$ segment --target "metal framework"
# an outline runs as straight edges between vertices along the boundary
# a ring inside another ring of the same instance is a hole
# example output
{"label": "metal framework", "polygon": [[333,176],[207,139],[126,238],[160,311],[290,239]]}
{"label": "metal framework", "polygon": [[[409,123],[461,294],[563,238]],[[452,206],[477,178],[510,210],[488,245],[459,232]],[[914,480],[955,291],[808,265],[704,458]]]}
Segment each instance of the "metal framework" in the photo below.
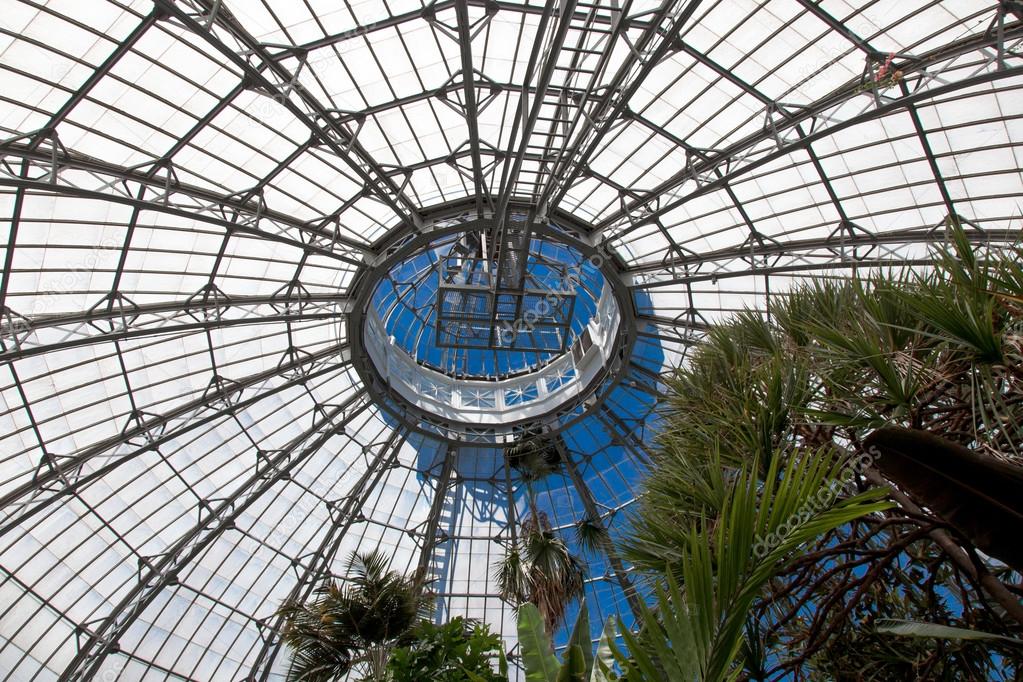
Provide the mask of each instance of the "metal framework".
{"label": "metal framework", "polygon": [[534,247],[531,231],[525,226],[513,232],[506,223],[504,259],[486,259],[483,244],[463,237],[437,265],[436,322],[436,345],[443,348],[507,350],[541,353],[564,353],[568,348],[572,333],[573,314],[578,293],[572,279],[581,279],[578,269],[579,263],[568,263],[545,256],[543,249]]}
{"label": "metal framework", "polygon": [[[387,441],[380,446],[371,463],[349,492],[343,498],[326,503],[331,511],[331,526],[311,555],[299,559],[305,559],[305,568],[298,577],[286,601],[302,601],[308,599],[325,575],[329,574],[332,561],[337,555],[341,542],[358,518],[358,512],[366,503],[386,472],[397,465],[400,448],[407,438],[400,429],[395,429]],[[262,682],[268,679],[273,661],[280,652],[282,641],[278,635],[283,625],[283,616],[277,615],[267,630],[261,647],[247,679]]]}
{"label": "metal framework", "polygon": [[[20,0],[7,9],[0,32],[0,397],[0,623],[0,679],[269,680],[287,666],[275,607],[285,598],[304,598],[354,550],[380,548],[437,593],[444,613],[484,618],[515,648],[514,618],[489,576],[524,501],[522,483],[506,463],[500,436],[544,423],[561,446],[566,475],[540,484],[536,500],[566,539],[582,518],[609,528],[636,497],[663,379],[712,323],[745,306],[762,310],[803,280],[892,266],[926,267],[951,218],[978,244],[1019,243],[1023,186],[1023,6],[1019,1],[848,3],[848,15],[816,0],[768,0],[741,14],[729,2],[601,0],[517,3],[503,0],[437,0],[394,14],[381,2],[315,15],[308,4],[275,0],[144,0],[57,4]],[[377,313],[409,362],[444,375],[431,399],[413,403],[367,348],[367,323]],[[633,617],[639,598],[628,567],[608,544],[589,597],[595,624],[615,613]],[[585,276],[552,293],[562,302],[511,348],[496,330],[530,312],[573,258],[590,262]],[[538,417],[524,407],[582,384],[569,357],[609,329],[602,368],[582,391]],[[506,424],[460,423],[430,401],[475,408]],[[472,381],[492,384],[470,406]]]}

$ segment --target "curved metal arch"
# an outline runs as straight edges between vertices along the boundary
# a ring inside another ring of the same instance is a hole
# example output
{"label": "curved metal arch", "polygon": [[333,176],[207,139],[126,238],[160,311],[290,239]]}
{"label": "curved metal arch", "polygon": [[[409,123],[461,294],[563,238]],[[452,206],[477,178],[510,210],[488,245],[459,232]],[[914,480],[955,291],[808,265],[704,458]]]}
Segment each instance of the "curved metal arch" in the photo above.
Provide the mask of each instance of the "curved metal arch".
{"label": "curved metal arch", "polygon": [[[78,453],[68,456],[44,455],[32,479],[0,497],[0,509],[4,509],[4,516],[0,523],[0,536],[25,523],[48,506],[99,480],[125,462],[210,422],[238,411],[264,398],[303,384],[311,379],[344,369],[349,365],[347,346],[338,345],[305,355],[299,355],[275,367],[239,380],[221,380],[215,383],[201,396],[161,415],[152,416],[145,420],[139,415],[134,426],[127,427],[117,436],[91,446]],[[145,443],[86,473],[82,473],[82,465],[142,436]],[[289,373],[295,373],[291,378],[240,400],[238,394]],[[166,426],[179,421],[180,425],[167,431]]]}
{"label": "curved metal arch", "polygon": [[[783,107],[775,102],[773,110],[782,112],[781,120],[774,119],[771,105],[766,109],[767,123],[762,130],[748,136],[718,153],[691,162],[687,168],[635,200],[626,203],[622,209],[604,218],[594,227],[605,234],[602,243],[621,238],[691,200],[720,188],[738,177],[842,130],[906,109],[918,103],[969,88],[1010,78],[1023,74],[1023,65],[1007,66],[928,88],[922,87],[936,77],[926,69],[929,64],[992,48],[997,48],[1006,41],[1023,38],[1023,21],[999,35],[979,34],[953,45],[942,46],[901,66],[905,72],[902,95],[884,103],[877,99],[876,105],[846,120],[832,121],[825,118],[826,111],[862,94],[859,90],[851,85],[810,105],[795,107]],[[811,126],[811,132],[786,141],[782,136],[785,131],[805,122],[814,123],[819,120],[825,124]],[[684,195],[667,201],[660,201],[691,180],[697,181],[697,187]],[[752,159],[747,156],[756,146],[773,139],[777,142],[775,148]],[[916,78],[917,90],[909,91],[905,81]],[[711,178],[705,177],[723,166],[726,170]]]}
{"label": "curved metal arch", "polygon": [[[353,485],[349,493],[338,502],[332,514],[333,522],[314,551],[306,569],[300,574],[285,602],[304,602],[312,593],[316,586],[316,581],[324,576],[332,559],[337,553],[343,540],[372,493],[388,470],[396,462],[400,450],[407,440],[407,436],[402,429],[395,429],[363,474]],[[244,679],[251,682],[266,682],[283,643],[280,634],[285,618],[278,614],[268,626],[262,644],[249,673]]]}
{"label": "curved metal arch", "polygon": [[[227,196],[172,181],[170,175],[160,178],[136,168],[125,168],[93,159],[81,158],[54,147],[50,152],[29,150],[26,145],[8,144],[0,147],[0,161],[9,157],[23,165],[24,170],[15,173],[10,171],[6,161],[0,167],[0,187],[116,203],[143,210],[196,220],[226,230],[278,242],[357,266],[363,261],[355,255],[367,252],[366,245],[334,232],[271,210],[261,203],[240,202],[232,195]],[[79,169],[106,179],[102,187],[110,192],[83,188],[64,182],[59,171],[65,168]],[[261,223],[281,225],[281,232],[273,232],[260,227]],[[170,199],[177,194],[194,202],[175,204]],[[25,177],[31,168],[36,169],[38,178]],[[151,193],[152,199],[145,199],[143,189]],[[289,236],[284,230],[296,231],[296,236]],[[124,191],[113,191],[122,186]]]}
{"label": "curved metal arch", "polygon": [[331,438],[344,430],[348,422],[369,406],[364,390],[357,390],[342,404],[329,409],[321,420],[274,455],[268,464],[269,474],[257,470],[223,501],[210,509],[207,517],[182,536],[165,552],[148,566],[145,574],[119,601],[107,617],[91,628],[81,626],[87,636],[78,651],[59,678],[63,682],[92,679],[105,659],[118,645],[120,638],[154,600],[164,588],[177,583],[179,573],[242,514],[250,506],[316,452]]}
{"label": "curved metal arch", "polygon": [[[33,356],[71,348],[155,335],[174,334],[236,326],[337,319],[347,313],[348,296],[323,294],[294,295],[288,292],[267,296],[201,296],[202,291],[186,299],[139,305],[130,302],[109,306],[98,306],[82,312],[24,317],[8,311],[0,320],[0,364],[13,362]],[[35,344],[24,338],[43,329],[63,336],[58,340]]]}
{"label": "curved metal arch", "polygon": [[[164,214],[191,218],[224,229],[228,236],[234,234],[255,236],[301,249],[302,253],[321,255],[351,271],[359,269],[361,277],[371,271],[372,264],[392,253],[414,234],[417,228],[415,216],[409,216],[411,225],[390,230],[369,247],[357,239],[347,238],[330,229],[332,220],[336,220],[341,210],[308,223],[295,220],[287,214],[279,215],[267,208],[253,195],[236,195],[225,197],[212,192],[205,195],[201,188],[183,187],[177,196],[190,205],[183,203],[176,207],[171,204],[176,190],[170,183],[171,175],[169,167],[165,166],[160,169],[155,165],[148,169],[120,169],[120,177],[107,176],[112,179],[106,190],[120,191],[114,184],[118,183],[126,189],[125,194],[114,196],[106,191],[93,194],[65,183],[58,170],[63,162],[53,160],[58,156],[70,165],[72,156],[61,150],[57,141],[44,134],[37,134],[32,139],[34,157],[30,160],[24,152],[21,156],[6,154],[11,162],[8,167],[11,179],[0,182],[15,192],[15,206],[30,192],[45,192],[53,196],[86,197],[133,206],[138,211],[151,210]],[[790,256],[791,260],[764,267],[730,267],[740,265],[751,253],[748,243],[738,246],[716,247],[708,253],[689,256],[681,249],[676,249],[671,257],[655,265],[638,265],[627,268],[615,268],[624,279],[634,286],[634,291],[665,289],[678,285],[680,305],[689,307],[686,312],[675,318],[654,315],[636,315],[636,326],[646,327],[648,322],[653,327],[653,331],[638,331],[637,336],[662,336],[671,342],[684,345],[693,342],[703,329],[691,299],[685,302],[685,291],[691,292],[693,282],[707,279],[741,277],[806,272],[824,272],[833,267],[866,267],[879,264],[924,262],[920,260],[912,260],[855,258],[846,263],[841,260],[843,251],[872,248],[876,246],[893,245],[901,243],[926,243],[940,238],[937,233],[924,230],[911,232],[902,230],[888,234],[867,235],[853,231],[847,235],[840,231],[826,238],[811,240],[794,240],[773,242],[769,239],[753,245],[753,256],[758,257]],[[313,44],[294,46],[280,46],[257,44],[258,52],[240,55],[259,76],[275,84],[277,92],[281,92],[284,86],[278,80],[293,76],[294,72],[282,73],[270,67],[283,61],[285,55],[298,58],[305,51],[328,45],[347,36],[327,36]],[[69,340],[66,345],[63,341],[39,350],[27,350],[27,346],[13,349],[14,354],[10,356],[10,351],[0,351],[0,363],[6,358],[13,368],[13,360],[40,354],[61,348],[103,341],[117,342],[121,340],[148,333],[153,330],[137,325],[129,325],[118,330],[93,334],[88,338]],[[163,306],[164,323],[160,325],[162,333],[209,329],[216,325],[232,325],[236,323],[235,319],[207,320],[199,322],[188,322],[187,315],[193,310],[187,302],[168,301],[155,307]],[[1020,75],[1020,69],[1014,65],[1018,55],[1008,54],[1004,51],[1006,36],[1012,39],[1020,37],[1019,25],[1005,24],[1000,35],[993,31],[989,32],[991,51],[999,53],[996,58],[1003,68],[1003,74],[989,80],[981,77],[957,86],[965,88],[977,84],[992,82],[998,78],[1010,78]],[[459,83],[448,84],[437,90],[409,95],[404,99],[375,105],[361,112],[341,114],[333,119],[343,131],[346,122],[343,117],[352,117],[350,122],[360,115],[364,116],[383,111],[406,102],[417,101],[435,96],[441,91],[448,92],[460,90],[466,93],[488,83],[484,80],[466,79]],[[594,417],[613,437],[616,444],[635,450],[638,459],[646,446],[627,425],[621,422],[613,411],[602,405],[594,410]],[[499,10],[531,15],[535,18],[546,9],[538,4],[521,6],[500,0],[440,0],[429,6],[431,10],[458,9],[464,13],[467,8],[480,7],[487,9],[497,6]],[[877,56],[872,46],[848,30],[844,23],[826,14],[814,0],[797,0],[804,10],[822,20],[833,31],[866,56]],[[75,316],[63,316],[35,321],[39,324],[47,324],[50,329],[69,329],[76,324],[88,325],[91,321],[107,325],[117,315],[123,315],[123,311],[116,311],[114,307],[104,307]],[[232,408],[227,404],[244,393],[226,382],[209,395],[217,399],[209,404],[193,405],[204,414],[210,411],[210,418],[215,419],[230,414]],[[731,181],[743,174],[728,175],[716,164],[725,158],[712,152],[705,157],[694,156],[697,169],[711,170],[721,183],[711,186],[706,192],[721,188],[727,191]],[[45,506],[64,499],[62,495],[75,495],[74,490],[62,493],[59,489],[63,484],[58,473],[56,479],[50,478],[49,482],[34,486],[37,496],[30,503]],[[248,84],[243,83],[235,86],[228,98],[221,100],[217,107],[205,114],[192,129],[190,133],[179,139],[166,157],[173,157],[175,149],[180,147],[213,119],[220,107],[226,107],[232,98],[243,91]],[[347,37],[364,35],[363,28],[370,31],[399,25],[414,18],[425,17],[428,7],[400,15],[390,16],[369,27],[358,27]],[[969,233],[972,240],[976,241],[1017,239],[1020,235],[1018,231],[1008,230],[982,231],[970,229]],[[622,195],[636,207],[636,202],[661,198],[666,196],[657,192],[666,191],[666,186],[651,193],[619,185]],[[775,118],[782,114],[771,134],[783,132],[793,116],[801,111],[781,104],[781,109],[774,110]],[[1007,18],[1010,13],[1023,21],[1023,13],[1018,8],[1019,2],[999,2],[996,8],[999,17]],[[275,296],[264,296],[245,302],[236,296],[232,304],[240,308],[259,305],[274,306]],[[12,234],[6,256],[7,260],[6,274],[11,271],[11,263],[17,240],[15,235],[18,221],[17,207],[13,214]],[[341,371],[348,366],[339,354],[338,364],[330,367],[325,362],[313,369],[314,376],[326,376],[329,371]],[[910,113],[936,92],[941,93],[941,89],[935,88],[918,99],[909,101],[904,110]],[[281,312],[256,318],[261,321],[279,321],[284,324],[293,319],[290,314]],[[192,3],[209,16],[215,16],[219,0],[208,2]],[[821,257],[831,259],[826,263],[793,262],[803,256],[819,251]],[[47,462],[41,463],[39,471],[50,477],[48,467],[56,466],[58,471],[66,462],[57,458],[52,458]],[[644,221],[649,217],[640,209],[629,214],[627,206],[620,217],[627,220],[630,215],[637,221]],[[138,656],[133,653],[121,652],[169,675],[176,674]],[[790,153],[798,149],[798,145],[781,140],[778,153]],[[410,213],[442,214],[445,209],[430,209],[419,211],[419,207],[413,205],[407,207]],[[591,227],[576,223],[577,237],[582,241],[593,244],[584,237]],[[650,26],[637,19],[631,22],[630,30],[634,32],[649,30]],[[607,29],[612,23],[612,16],[600,13],[598,17],[599,25]],[[278,369],[291,368],[298,373],[311,366],[302,362],[300,367],[285,363]],[[812,136],[818,131],[812,130],[805,136],[797,123],[794,131],[801,139]],[[478,213],[479,196],[468,197],[469,210],[475,207]],[[394,184],[396,174],[384,168],[382,177]],[[187,3],[179,2],[175,6],[168,0],[161,0],[160,7],[185,7]],[[89,77],[89,82],[95,82],[102,78],[103,67]],[[818,167],[818,174],[825,187],[829,187],[827,174]],[[537,88],[522,88],[522,93],[534,96],[539,94]],[[136,173],[149,178],[148,185],[134,180]],[[137,425],[143,429],[145,423],[157,430],[161,427],[144,419]],[[763,97],[742,88],[767,106],[774,103],[765,101]],[[227,24],[219,23],[207,32],[214,36],[214,31],[219,31]],[[323,314],[306,309],[306,319],[319,319],[312,316]],[[813,160],[812,139],[804,145]],[[289,386],[301,384],[301,375],[290,380]],[[83,98],[88,90],[85,86],[73,97]],[[232,49],[233,36],[220,41]],[[278,169],[286,167],[292,156],[277,164]],[[923,139],[927,131],[917,125],[917,134]],[[654,202],[651,206],[656,210],[664,208],[667,204]],[[832,195],[831,199],[839,210],[841,219],[841,203]],[[23,396],[29,415],[34,406]],[[201,24],[201,17],[189,16],[190,21]],[[940,184],[944,182],[939,173],[935,173],[935,181]],[[569,93],[584,97],[586,89]],[[954,203],[946,201],[947,210],[954,211]],[[334,305],[327,297],[323,297],[323,305]],[[54,611],[67,620],[66,615],[55,606]],[[127,176],[123,171],[128,171],[133,179],[121,182]],[[276,172],[272,171],[262,179],[264,183]],[[74,163],[92,162],[93,160],[74,159]],[[279,230],[273,233],[266,229],[268,223],[274,224],[269,228]],[[28,511],[29,507],[14,507],[18,511]],[[242,43],[252,46],[251,42],[243,36]],[[457,152],[461,155],[473,155],[471,148],[468,152]],[[2,288],[6,289],[9,277],[5,277]],[[315,132],[310,139],[310,145],[317,139]],[[45,175],[48,170],[52,170],[52,180]],[[747,220],[747,225],[753,233],[752,221]],[[585,13],[576,12],[575,16],[582,18]],[[26,147],[14,141],[13,147]],[[217,211],[221,212],[221,218],[211,214]],[[25,520],[31,520],[32,512],[25,516]],[[175,419],[174,415],[161,415],[170,419]],[[554,214],[558,211],[555,205],[550,214]],[[344,528],[345,521],[334,530]],[[580,3],[580,7],[586,5],[601,3]],[[51,146],[46,146],[47,139],[51,139]],[[810,114],[809,120],[814,120],[815,114]],[[460,56],[464,59],[467,53],[463,51]],[[517,86],[505,85],[506,90]],[[219,40],[226,34],[221,34],[215,38]],[[358,166],[360,159],[352,158]],[[202,311],[211,310],[208,304]],[[245,495],[235,490],[234,495]],[[517,203],[514,196],[510,203]],[[22,355],[18,355],[21,350],[27,351]],[[934,158],[928,158],[932,166]],[[386,189],[383,194],[391,196]],[[918,93],[903,93],[912,96]],[[741,153],[729,158],[738,158]],[[581,161],[575,170],[582,167]],[[371,172],[370,177],[379,177]],[[5,328],[0,327],[0,336]],[[188,418],[198,419],[201,415]],[[74,92],[69,88],[64,88],[69,92]],[[67,476],[72,471],[64,471]],[[89,479],[86,483],[99,479]],[[658,309],[651,305],[650,310]],[[344,352],[340,346],[337,351]],[[53,125],[60,124],[58,119]],[[627,112],[618,112],[625,116]],[[239,318],[236,324],[242,324]],[[178,555],[184,558],[184,552]],[[705,178],[709,173],[702,173]],[[876,116],[886,115],[882,112]],[[523,195],[522,200],[529,199]],[[113,293],[117,293],[116,285]],[[614,186],[609,180],[608,185]],[[166,177],[161,176],[166,171]],[[951,92],[954,88],[945,91]]]}
{"label": "curved metal arch", "polygon": [[[206,41],[245,74],[246,78],[266,91],[274,94],[287,109],[355,172],[362,179],[366,190],[375,194],[404,222],[419,224],[418,208],[404,193],[402,189],[393,183],[380,166],[346,130],[336,124],[329,110],[304,88],[297,86],[296,75],[271,56],[263,45],[249,34],[221,4],[218,0],[182,0],[181,4],[175,0],[153,0],[161,10]],[[256,67],[215,36],[211,26],[204,26],[182,8],[186,1],[203,14],[212,18],[212,23],[230,34],[266,71],[275,74],[278,83],[267,77],[262,69]],[[309,114],[290,99],[291,92],[309,109]]]}
{"label": "curved metal arch", "polygon": [[[830,267],[868,267],[876,265],[894,264],[901,259],[855,255],[857,250],[913,244],[928,244],[944,241],[946,237],[942,224],[926,229],[896,230],[879,233],[855,231],[850,234],[840,228],[824,238],[783,241],[770,240],[755,246],[742,244],[683,258],[675,257],[663,263],[641,265],[628,268],[624,276],[629,286],[644,289],[745,276],[791,272],[797,267],[802,271],[826,267],[826,263],[795,265],[787,262],[783,265],[755,265],[743,270],[713,269],[705,266],[733,262],[744,262],[749,265],[751,259],[764,259],[788,256],[793,258],[808,257],[815,251],[826,251],[830,253]],[[978,245],[1003,243],[1010,244],[1023,239],[1023,229],[1009,230],[990,230],[967,228],[963,232],[970,242]],[[926,263],[928,259],[914,259],[914,262]]]}

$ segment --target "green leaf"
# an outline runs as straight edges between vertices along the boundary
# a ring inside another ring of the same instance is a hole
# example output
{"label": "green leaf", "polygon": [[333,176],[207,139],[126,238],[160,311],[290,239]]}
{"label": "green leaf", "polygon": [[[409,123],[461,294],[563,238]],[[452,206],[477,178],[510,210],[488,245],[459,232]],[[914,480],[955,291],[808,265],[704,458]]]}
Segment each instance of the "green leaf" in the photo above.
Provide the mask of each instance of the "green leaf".
{"label": "green leaf", "polygon": [[613,618],[607,617],[598,645],[590,677],[590,682],[611,682],[613,678],[612,669],[614,662],[612,643],[615,638],[615,628]]}
{"label": "green leaf", "polygon": [[[392,651],[387,666],[390,680],[394,682],[416,682],[420,680],[445,679],[478,682],[507,682],[507,665],[500,636],[490,632],[487,625],[462,617],[456,617],[439,626],[427,621],[421,622],[409,635],[408,644]],[[504,671],[499,675],[494,672],[493,664],[495,657]]]}
{"label": "green leaf", "polygon": [[999,640],[1023,647],[1023,640],[1015,638],[979,631],[931,623],[891,619],[878,620],[877,632],[901,636],[938,638],[945,639],[988,640]]}
{"label": "green leaf", "polygon": [[584,673],[585,677],[589,677],[593,664],[593,655],[592,646],[590,638],[590,625],[588,615],[588,611],[586,600],[581,599],[578,615],[568,642],[568,647],[569,651],[573,646],[578,646],[582,653],[584,664]]}
{"label": "green leaf", "polygon": [[518,616],[518,631],[519,643],[522,650],[522,658],[526,673],[526,679],[530,682],[556,682],[560,666],[552,650],[550,639],[544,631],[543,623],[538,610],[533,604],[526,603],[520,606]]}
{"label": "green leaf", "polygon": [[464,675],[472,682],[488,682],[481,676],[468,669],[463,666],[458,666],[459,671]]}
{"label": "green leaf", "polygon": [[565,655],[565,660],[557,676],[557,682],[586,682],[586,663],[582,647],[576,644],[568,646]]}
{"label": "green leaf", "polygon": [[[827,504],[812,503],[820,491],[839,478],[844,462],[821,451],[786,458],[772,457],[762,481],[753,472],[760,470],[755,461],[736,475],[715,523],[702,522],[679,536],[686,539],[676,549],[679,559],[669,564],[674,570],[667,572],[665,584],[655,586],[656,615],[646,605],[640,621],[645,625],[638,633],[621,632],[630,656],[615,654],[630,680],[727,680],[741,673],[740,658],[749,611],[769,581],[803,544],[857,517],[892,507],[890,502],[881,501],[886,492],[874,489],[839,501],[832,496]],[[656,507],[649,518],[663,525],[671,516],[670,508],[661,506],[659,522]]]}
{"label": "green leaf", "polygon": [[[616,660],[625,672],[628,680],[657,680],[664,679],[664,676],[642,640],[637,635],[626,628],[619,619],[618,624],[625,647],[624,651],[620,649],[612,641],[612,649]],[[646,606],[642,606],[644,619],[652,618],[653,615]]]}
{"label": "green leaf", "polygon": [[508,678],[508,664],[507,657],[502,647],[499,652],[498,665],[499,674],[504,678]]}

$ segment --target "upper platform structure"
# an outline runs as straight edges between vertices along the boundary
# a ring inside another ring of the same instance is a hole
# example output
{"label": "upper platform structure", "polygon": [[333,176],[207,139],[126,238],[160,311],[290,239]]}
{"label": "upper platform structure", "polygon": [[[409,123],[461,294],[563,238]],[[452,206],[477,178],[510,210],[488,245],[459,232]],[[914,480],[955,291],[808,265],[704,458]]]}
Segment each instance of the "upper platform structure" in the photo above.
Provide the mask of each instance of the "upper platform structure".
{"label": "upper platform structure", "polygon": [[499,241],[491,233],[488,247],[488,235],[484,233],[466,233],[450,250],[438,267],[437,324],[437,345],[451,348],[531,351],[538,353],[564,352],[568,348],[577,291],[582,279],[581,263],[564,260],[567,254],[547,253],[543,242],[534,245],[525,217],[506,227]]}

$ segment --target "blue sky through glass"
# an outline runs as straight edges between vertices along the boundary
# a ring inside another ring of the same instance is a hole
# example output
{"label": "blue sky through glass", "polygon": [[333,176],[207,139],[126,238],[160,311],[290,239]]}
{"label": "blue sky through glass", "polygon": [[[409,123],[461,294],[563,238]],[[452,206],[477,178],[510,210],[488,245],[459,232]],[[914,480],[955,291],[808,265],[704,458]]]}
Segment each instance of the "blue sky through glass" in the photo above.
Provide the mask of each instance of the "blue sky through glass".
{"label": "blue sky through glass", "polygon": [[[489,377],[514,375],[539,367],[558,357],[562,353],[479,348],[452,348],[438,346],[436,303],[439,285],[439,265],[457,242],[457,235],[441,238],[422,251],[394,265],[374,291],[372,305],[381,317],[388,336],[420,363],[450,375],[465,377]],[[604,277],[595,266],[574,248],[551,240],[534,237],[531,241],[526,267],[533,286],[556,295],[564,287],[561,265],[566,267],[575,286],[575,303],[572,310],[567,347],[580,335],[596,311],[597,302],[604,284]],[[530,304],[524,304],[521,316],[524,328],[528,328]]]}

